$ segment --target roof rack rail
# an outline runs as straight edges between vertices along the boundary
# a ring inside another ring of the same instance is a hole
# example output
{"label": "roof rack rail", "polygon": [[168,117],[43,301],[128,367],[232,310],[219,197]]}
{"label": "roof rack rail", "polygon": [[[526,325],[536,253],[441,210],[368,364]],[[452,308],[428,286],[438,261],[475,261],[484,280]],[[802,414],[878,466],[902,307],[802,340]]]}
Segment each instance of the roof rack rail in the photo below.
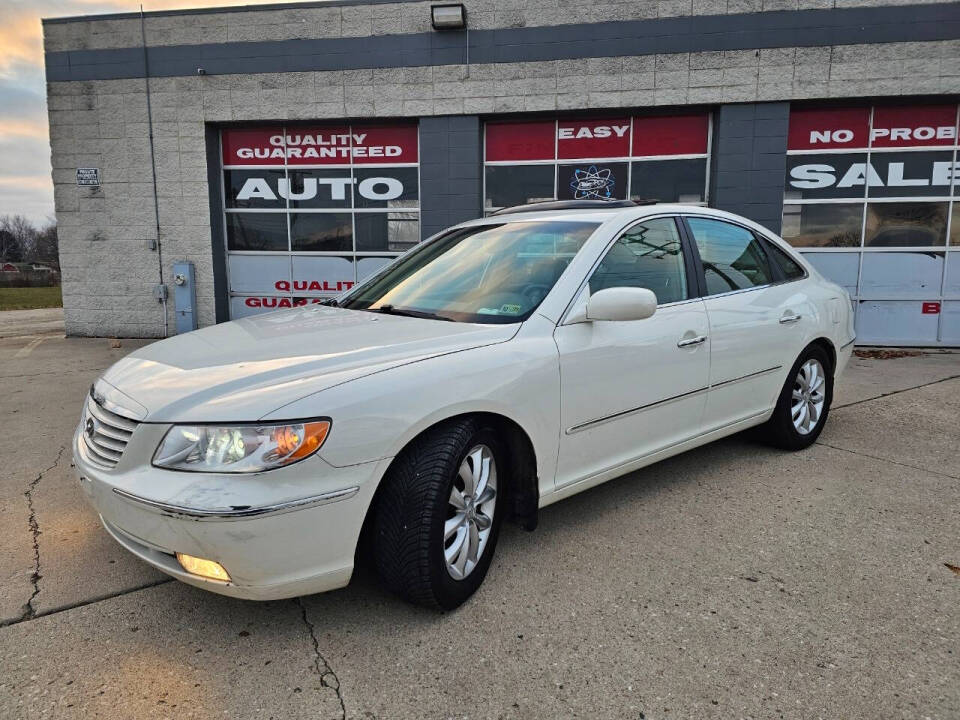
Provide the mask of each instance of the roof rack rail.
{"label": "roof rack rail", "polygon": [[609,201],[603,200],[562,200],[531,203],[499,209],[489,215],[494,216],[531,212],[559,210],[593,210],[625,208],[643,205],[656,204],[658,200],[613,200]]}

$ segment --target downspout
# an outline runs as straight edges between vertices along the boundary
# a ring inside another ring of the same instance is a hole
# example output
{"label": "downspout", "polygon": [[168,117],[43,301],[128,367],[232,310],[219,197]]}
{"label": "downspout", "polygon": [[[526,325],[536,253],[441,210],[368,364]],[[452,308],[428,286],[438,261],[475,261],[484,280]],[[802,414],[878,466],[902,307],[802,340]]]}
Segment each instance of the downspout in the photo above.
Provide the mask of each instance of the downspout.
{"label": "downspout", "polygon": [[157,251],[158,262],[159,284],[157,290],[158,297],[162,305],[164,337],[168,337],[169,333],[167,310],[167,295],[164,283],[162,259],[162,249],[160,241],[160,226],[154,139],[154,132],[152,116],[151,95],[149,80],[150,74],[145,32],[145,18],[142,4],[140,10],[141,30],[148,125],[155,217],[155,226],[156,236],[152,243],[148,239],[148,249]]}

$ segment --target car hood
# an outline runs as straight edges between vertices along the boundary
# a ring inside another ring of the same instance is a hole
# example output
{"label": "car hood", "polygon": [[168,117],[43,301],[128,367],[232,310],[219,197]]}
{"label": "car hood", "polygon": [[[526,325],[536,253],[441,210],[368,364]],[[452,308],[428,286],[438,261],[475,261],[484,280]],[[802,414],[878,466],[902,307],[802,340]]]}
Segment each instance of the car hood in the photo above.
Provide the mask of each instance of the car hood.
{"label": "car hood", "polygon": [[[517,332],[519,326],[467,324],[380,314],[314,305],[228,322],[164,340],[135,351],[111,367],[95,385],[95,392],[108,406],[114,405],[145,422],[198,422],[255,421],[307,395],[390,368],[446,354],[507,341]],[[323,407],[317,407],[317,415],[323,415]]]}

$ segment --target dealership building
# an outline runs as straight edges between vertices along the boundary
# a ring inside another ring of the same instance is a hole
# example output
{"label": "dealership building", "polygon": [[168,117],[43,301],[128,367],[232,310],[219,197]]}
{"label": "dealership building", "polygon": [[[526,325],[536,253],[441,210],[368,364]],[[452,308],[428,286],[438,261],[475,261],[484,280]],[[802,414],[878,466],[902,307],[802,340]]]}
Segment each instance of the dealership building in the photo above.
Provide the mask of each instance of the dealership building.
{"label": "dealership building", "polygon": [[279,308],[311,303],[344,291],[409,248],[447,226],[508,206],[539,200],[579,198],[658,200],[716,207],[747,216],[781,235],[824,274],[849,290],[855,308],[858,343],[960,347],[960,159],[957,155],[960,102],[960,3],[897,0],[497,0],[450,3],[354,0],[47,19],[44,28],[51,147],[67,334],[152,338]]}

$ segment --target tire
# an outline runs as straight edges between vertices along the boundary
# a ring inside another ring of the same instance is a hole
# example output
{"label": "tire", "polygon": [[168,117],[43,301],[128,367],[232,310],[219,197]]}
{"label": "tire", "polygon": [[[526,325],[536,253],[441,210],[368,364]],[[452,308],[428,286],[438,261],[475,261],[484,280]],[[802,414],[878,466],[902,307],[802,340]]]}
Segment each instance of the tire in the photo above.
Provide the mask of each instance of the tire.
{"label": "tire", "polygon": [[[378,497],[373,532],[374,563],[378,574],[387,588],[411,603],[447,610],[456,608],[468,599],[482,583],[493,557],[503,516],[507,511],[504,471],[507,467],[504,445],[493,430],[468,417],[437,426],[413,441],[394,461],[383,481],[384,485]],[[468,478],[485,489],[474,498],[461,471],[465,467]],[[453,506],[454,499],[463,504],[462,510]],[[482,476],[484,466],[489,471],[484,483]]]}
{"label": "tire", "polygon": [[[771,445],[786,450],[795,451],[809,447],[817,440],[828,417],[833,395],[833,368],[827,353],[820,345],[810,345],[800,355],[790,370],[772,416],[761,428],[761,437]],[[822,381],[818,387],[814,381],[814,390],[808,394],[804,381],[811,367],[816,368],[817,364],[822,371]],[[810,409],[818,406],[818,391],[822,398],[822,404],[816,413],[816,419],[812,420]],[[795,418],[799,418],[801,422],[795,422]],[[801,396],[795,398],[795,392]]]}

